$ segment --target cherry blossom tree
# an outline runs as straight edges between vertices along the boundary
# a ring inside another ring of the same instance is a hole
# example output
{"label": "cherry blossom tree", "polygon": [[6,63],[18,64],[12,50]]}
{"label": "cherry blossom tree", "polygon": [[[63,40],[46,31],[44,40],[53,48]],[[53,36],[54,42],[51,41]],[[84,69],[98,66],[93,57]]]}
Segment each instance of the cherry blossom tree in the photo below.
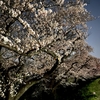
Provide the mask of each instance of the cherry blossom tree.
{"label": "cherry blossom tree", "polygon": [[[32,86],[46,79],[50,80],[50,75],[54,75],[55,77],[55,81],[60,81],[61,85],[63,83],[67,85],[71,83],[71,84],[75,84],[73,82],[69,82],[67,78],[72,76],[68,73],[73,73],[72,78],[76,75],[75,71],[79,71],[82,66],[87,62],[88,62],[87,57],[89,57],[89,52],[92,50],[90,46],[89,47],[85,40],[87,37],[87,28],[88,30],[86,23],[94,18],[90,15],[90,13],[83,7],[87,5],[81,0],[72,1],[56,0],[0,0],[0,93],[1,99],[12,100],[17,100]],[[79,67],[75,67],[75,70],[74,70],[71,70],[74,68],[73,66],[77,65],[77,59],[80,60]],[[66,84],[65,80],[62,81],[63,78],[67,79],[68,82]],[[79,73],[77,76],[77,81],[79,78]],[[53,91],[55,91],[55,88],[53,88]],[[72,61],[70,60],[75,59]],[[65,63],[66,61],[67,65]]]}

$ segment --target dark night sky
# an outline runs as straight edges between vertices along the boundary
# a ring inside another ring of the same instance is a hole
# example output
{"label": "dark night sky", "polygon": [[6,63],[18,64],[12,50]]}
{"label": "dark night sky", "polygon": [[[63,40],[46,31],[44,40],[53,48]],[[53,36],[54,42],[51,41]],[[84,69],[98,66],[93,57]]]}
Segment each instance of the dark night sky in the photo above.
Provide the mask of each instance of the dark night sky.
{"label": "dark night sky", "polygon": [[100,0],[88,0],[90,1],[86,8],[87,8],[88,11],[95,17],[97,18],[89,22],[88,23],[88,27],[90,27],[90,29],[88,31],[89,35],[90,34],[87,40],[87,43],[93,48],[93,52],[91,54],[96,57],[100,58]]}

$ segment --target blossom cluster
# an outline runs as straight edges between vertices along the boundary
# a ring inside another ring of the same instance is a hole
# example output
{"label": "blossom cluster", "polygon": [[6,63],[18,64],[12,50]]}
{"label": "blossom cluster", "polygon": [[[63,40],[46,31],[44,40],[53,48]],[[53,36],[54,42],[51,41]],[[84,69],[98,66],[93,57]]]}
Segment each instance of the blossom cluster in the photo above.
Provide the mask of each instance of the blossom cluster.
{"label": "blossom cluster", "polygon": [[[1,73],[6,72],[5,78],[6,83],[2,83],[0,78],[0,95],[5,98],[7,90],[2,88],[3,87],[7,87],[10,92],[10,93],[7,94],[12,96],[10,97],[16,97],[17,93],[18,95],[18,90],[20,91],[21,86],[25,86],[27,82],[31,81],[34,79],[40,79],[49,75],[48,73],[53,72],[55,67],[57,73],[58,73],[55,79],[60,81],[62,77],[64,78],[68,78],[66,74],[66,73],[70,68],[70,66],[65,64],[64,61],[66,61],[66,62],[71,59],[77,55],[75,54],[80,55],[83,50],[86,54],[86,56],[91,49],[84,40],[86,36],[87,27],[86,24],[87,21],[92,19],[92,18],[88,12],[84,7],[84,3],[79,0],[81,2],[77,3],[76,1],[70,2],[66,2],[64,5],[64,0],[54,0],[56,1],[50,0],[50,2],[47,0],[41,0],[41,3],[37,0],[17,0],[13,1],[9,0],[0,0],[0,54],[0,70],[2,69],[2,71],[0,71],[0,75],[4,77]],[[76,74],[72,71],[67,74],[69,75],[73,75]],[[55,66],[59,68],[56,69]],[[63,70],[64,68],[64,72],[63,74]]]}

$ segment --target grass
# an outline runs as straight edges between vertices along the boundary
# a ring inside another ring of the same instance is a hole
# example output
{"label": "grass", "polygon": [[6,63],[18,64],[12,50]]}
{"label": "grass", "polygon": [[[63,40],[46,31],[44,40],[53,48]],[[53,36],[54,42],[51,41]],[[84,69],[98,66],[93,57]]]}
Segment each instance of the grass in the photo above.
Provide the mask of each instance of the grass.
{"label": "grass", "polygon": [[98,79],[97,79],[94,81],[90,83],[81,89],[81,92],[80,90],[83,100],[100,100],[100,78]]}

